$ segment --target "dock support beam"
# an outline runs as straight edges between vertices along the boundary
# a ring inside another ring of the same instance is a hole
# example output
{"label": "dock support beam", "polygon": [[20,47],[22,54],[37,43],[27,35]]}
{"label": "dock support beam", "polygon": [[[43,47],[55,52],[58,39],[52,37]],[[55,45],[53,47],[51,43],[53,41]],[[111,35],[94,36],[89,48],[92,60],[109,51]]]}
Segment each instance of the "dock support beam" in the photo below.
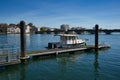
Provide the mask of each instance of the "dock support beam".
{"label": "dock support beam", "polygon": [[95,26],[95,49],[96,53],[98,50],[99,38],[98,34],[99,30],[99,25],[97,23]]}
{"label": "dock support beam", "polygon": [[28,58],[26,52],[26,40],[25,27],[25,23],[26,22],[22,21],[20,23],[20,35],[21,47],[21,53],[20,58],[22,63],[26,62],[27,58]]}

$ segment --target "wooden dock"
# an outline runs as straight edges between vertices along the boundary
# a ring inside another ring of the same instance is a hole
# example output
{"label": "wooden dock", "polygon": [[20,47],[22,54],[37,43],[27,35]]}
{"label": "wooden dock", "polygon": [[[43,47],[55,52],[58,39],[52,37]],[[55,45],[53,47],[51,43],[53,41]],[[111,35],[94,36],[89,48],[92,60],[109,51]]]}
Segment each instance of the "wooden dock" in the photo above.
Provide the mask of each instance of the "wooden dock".
{"label": "wooden dock", "polygon": [[[45,50],[34,52],[32,52],[28,53],[28,56],[33,57],[41,56],[52,55],[58,55],[62,53],[66,53],[80,51],[88,51],[96,49],[95,48],[95,46],[93,45],[86,45],[88,46],[75,47],[69,48],[65,48],[51,49]],[[99,45],[98,47],[99,49],[103,49],[110,48],[110,46],[108,45]]]}
{"label": "wooden dock", "polygon": [[0,66],[12,65],[21,63],[20,59],[20,55],[18,54],[0,54]]}
{"label": "wooden dock", "polygon": [[19,60],[13,60],[15,61],[5,62],[0,62],[0,66],[7,66],[11,65],[20,64],[22,62]]}
{"label": "wooden dock", "polygon": [[[17,64],[21,63],[21,59],[28,59],[29,56],[30,57],[37,57],[49,55],[56,55],[68,53],[72,53],[73,51],[73,53],[79,51],[86,51],[95,50],[95,46],[93,45],[89,45],[85,46],[76,47],[68,48],[63,48],[51,49],[38,51],[30,52],[26,53],[29,55],[27,55],[28,57],[20,57],[20,54],[3,54],[1,55],[0,53],[0,66],[4,66]],[[99,49],[103,49],[110,48],[110,46],[106,45],[99,45],[98,47]]]}

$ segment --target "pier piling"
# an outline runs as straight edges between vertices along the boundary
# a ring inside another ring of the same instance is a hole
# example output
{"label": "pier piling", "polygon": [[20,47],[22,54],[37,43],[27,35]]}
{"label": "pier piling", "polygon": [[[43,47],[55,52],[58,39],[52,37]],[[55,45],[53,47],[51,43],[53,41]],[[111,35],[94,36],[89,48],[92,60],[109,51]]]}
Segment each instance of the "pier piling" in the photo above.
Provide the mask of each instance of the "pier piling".
{"label": "pier piling", "polygon": [[97,23],[95,26],[95,49],[96,53],[98,50],[99,38],[98,34],[99,30],[99,25]]}
{"label": "pier piling", "polygon": [[26,49],[26,40],[25,27],[25,23],[26,22],[22,21],[20,23],[20,34],[21,46],[21,62],[24,62],[22,63],[26,62],[26,58],[27,60],[26,56],[27,58]]}

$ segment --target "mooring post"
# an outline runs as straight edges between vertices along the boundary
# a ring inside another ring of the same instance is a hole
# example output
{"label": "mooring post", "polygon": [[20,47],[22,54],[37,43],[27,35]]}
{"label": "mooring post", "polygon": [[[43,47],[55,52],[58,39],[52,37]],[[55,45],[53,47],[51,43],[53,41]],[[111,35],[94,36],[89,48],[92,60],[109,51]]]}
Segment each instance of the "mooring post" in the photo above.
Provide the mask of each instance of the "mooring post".
{"label": "mooring post", "polygon": [[99,29],[99,25],[97,23],[95,26],[95,51],[98,51],[99,37],[98,35]]}
{"label": "mooring post", "polygon": [[20,23],[20,35],[21,47],[21,53],[20,58],[22,63],[26,62],[27,58],[28,58],[26,52],[26,40],[25,27],[25,23],[26,22],[22,21]]}

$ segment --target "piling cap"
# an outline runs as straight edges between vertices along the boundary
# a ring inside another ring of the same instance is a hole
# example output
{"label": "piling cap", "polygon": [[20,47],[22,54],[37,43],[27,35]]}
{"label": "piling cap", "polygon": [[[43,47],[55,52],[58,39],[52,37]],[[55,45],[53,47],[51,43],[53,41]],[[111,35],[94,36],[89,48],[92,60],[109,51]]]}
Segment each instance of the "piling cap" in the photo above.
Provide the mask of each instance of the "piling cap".
{"label": "piling cap", "polygon": [[20,25],[21,27],[25,26],[25,21],[20,21]]}
{"label": "piling cap", "polygon": [[99,27],[98,23],[97,25],[96,23],[95,27]]}

